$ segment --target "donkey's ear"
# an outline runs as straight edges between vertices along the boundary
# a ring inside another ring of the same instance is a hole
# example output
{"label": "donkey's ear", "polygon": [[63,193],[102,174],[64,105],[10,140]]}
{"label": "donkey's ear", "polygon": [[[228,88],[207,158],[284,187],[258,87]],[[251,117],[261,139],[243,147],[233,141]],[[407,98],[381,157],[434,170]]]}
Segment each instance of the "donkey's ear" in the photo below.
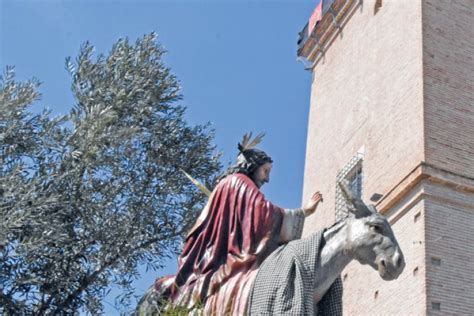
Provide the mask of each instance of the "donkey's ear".
{"label": "donkey's ear", "polygon": [[339,186],[343,195],[347,202],[349,211],[354,214],[356,218],[368,216],[372,214],[371,210],[367,206],[360,198],[355,195],[353,191],[349,187],[349,183],[345,178],[339,182]]}
{"label": "donkey's ear", "polygon": [[373,213],[378,213],[378,211],[375,206],[376,205],[370,204],[366,206],[368,207],[368,209]]}
{"label": "donkey's ear", "polygon": [[349,181],[345,179],[341,179],[338,184],[345,199],[350,203],[354,200],[355,196],[353,192],[350,188],[349,185]]}

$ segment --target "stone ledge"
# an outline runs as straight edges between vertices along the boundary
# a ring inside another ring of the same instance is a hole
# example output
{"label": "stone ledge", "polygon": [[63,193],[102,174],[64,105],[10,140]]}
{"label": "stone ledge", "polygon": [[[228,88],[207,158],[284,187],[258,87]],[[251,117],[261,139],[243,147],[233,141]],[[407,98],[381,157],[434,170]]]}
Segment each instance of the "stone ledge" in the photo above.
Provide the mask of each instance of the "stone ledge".
{"label": "stone ledge", "polygon": [[427,197],[450,204],[453,204],[464,207],[469,207],[470,205],[459,203],[448,198],[443,198],[431,195],[425,192],[421,188],[421,183],[431,183],[447,187],[455,191],[471,194],[474,194],[474,179],[463,175],[457,174],[429,164],[425,162],[421,162],[418,166],[413,169],[407,176],[385,194],[383,198],[375,205],[381,214],[388,214],[391,209],[405,198],[414,190],[416,186],[420,187],[419,191],[411,198],[406,203],[402,210],[397,211],[396,214],[392,214],[391,222],[397,221],[405,212],[422,199]]}

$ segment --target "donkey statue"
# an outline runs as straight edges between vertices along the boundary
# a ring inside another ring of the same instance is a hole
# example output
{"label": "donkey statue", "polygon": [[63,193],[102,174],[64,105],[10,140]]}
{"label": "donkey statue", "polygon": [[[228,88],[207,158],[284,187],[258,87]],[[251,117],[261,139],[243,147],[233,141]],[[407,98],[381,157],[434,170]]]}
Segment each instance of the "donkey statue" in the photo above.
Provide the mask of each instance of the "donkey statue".
{"label": "donkey statue", "polygon": [[339,276],[344,268],[354,259],[363,264],[368,264],[377,271],[383,280],[394,280],[401,274],[405,266],[404,258],[393,232],[386,218],[378,213],[373,205],[367,205],[350,190],[346,181],[338,184],[346,200],[350,213],[348,217],[329,228],[303,239],[293,241],[273,252],[262,264],[254,282],[247,305],[247,314],[252,315],[338,315],[342,314],[342,285]]}
{"label": "donkey statue", "polygon": [[[393,232],[386,218],[378,213],[373,205],[367,205],[350,190],[347,182],[340,182],[339,185],[346,200],[350,215],[328,228],[302,239],[292,241],[280,247],[267,257],[259,268],[249,293],[246,308],[246,315],[342,315],[342,282],[339,276],[344,268],[354,259],[363,264],[368,264],[375,269],[383,280],[394,280],[401,274],[405,266],[404,258]],[[151,306],[149,302],[153,291],[149,290],[142,299],[137,308],[137,314],[142,315],[155,314],[156,306]],[[204,315],[204,310],[195,310],[189,312],[193,315]]]}

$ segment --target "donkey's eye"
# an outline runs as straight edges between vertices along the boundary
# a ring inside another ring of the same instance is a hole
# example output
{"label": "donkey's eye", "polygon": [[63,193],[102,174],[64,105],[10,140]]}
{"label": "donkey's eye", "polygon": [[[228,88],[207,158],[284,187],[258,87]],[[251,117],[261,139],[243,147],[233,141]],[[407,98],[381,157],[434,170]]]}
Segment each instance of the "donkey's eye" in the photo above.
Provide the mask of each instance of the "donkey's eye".
{"label": "donkey's eye", "polygon": [[381,226],[377,225],[370,225],[370,230],[371,230],[377,233],[381,233],[382,231],[382,230]]}

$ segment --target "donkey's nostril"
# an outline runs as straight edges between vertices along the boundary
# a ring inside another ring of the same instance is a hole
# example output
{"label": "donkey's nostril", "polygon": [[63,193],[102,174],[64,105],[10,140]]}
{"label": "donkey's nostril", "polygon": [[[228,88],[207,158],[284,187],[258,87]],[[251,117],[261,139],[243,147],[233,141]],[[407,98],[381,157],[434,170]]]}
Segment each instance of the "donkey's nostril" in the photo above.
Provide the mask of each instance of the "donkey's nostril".
{"label": "donkey's nostril", "polygon": [[386,260],[381,259],[380,262],[380,263],[384,268],[386,266],[385,261]]}

